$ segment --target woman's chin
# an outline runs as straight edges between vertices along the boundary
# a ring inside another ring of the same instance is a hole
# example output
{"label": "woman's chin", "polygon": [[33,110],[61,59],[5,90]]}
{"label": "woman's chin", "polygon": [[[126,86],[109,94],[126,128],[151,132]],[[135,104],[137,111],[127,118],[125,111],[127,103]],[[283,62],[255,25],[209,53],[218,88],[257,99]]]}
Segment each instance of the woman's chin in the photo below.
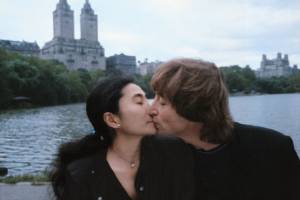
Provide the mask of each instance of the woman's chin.
{"label": "woman's chin", "polygon": [[154,128],[150,129],[147,135],[153,135],[157,134],[157,130],[153,127]]}

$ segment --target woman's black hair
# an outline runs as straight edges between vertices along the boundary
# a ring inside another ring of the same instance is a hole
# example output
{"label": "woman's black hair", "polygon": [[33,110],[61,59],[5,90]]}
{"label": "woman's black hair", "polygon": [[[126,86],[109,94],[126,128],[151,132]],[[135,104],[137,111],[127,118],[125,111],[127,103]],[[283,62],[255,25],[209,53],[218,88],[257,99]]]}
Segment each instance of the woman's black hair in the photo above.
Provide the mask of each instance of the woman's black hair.
{"label": "woman's black hair", "polygon": [[108,148],[112,143],[115,136],[115,131],[105,123],[103,119],[103,114],[106,112],[110,112],[118,115],[119,109],[119,101],[122,96],[122,89],[130,83],[133,83],[133,79],[126,77],[110,77],[101,80],[97,85],[91,92],[88,97],[86,103],[86,112],[90,122],[94,128],[95,133],[86,136],[78,140],[73,141],[62,144],[59,148],[57,157],[54,161],[53,165],[53,169],[50,173],[50,180],[51,180],[54,193],[57,199],[61,199],[65,184],[64,180],[65,180],[66,169],[69,164],[74,161],[96,153],[100,150]]}

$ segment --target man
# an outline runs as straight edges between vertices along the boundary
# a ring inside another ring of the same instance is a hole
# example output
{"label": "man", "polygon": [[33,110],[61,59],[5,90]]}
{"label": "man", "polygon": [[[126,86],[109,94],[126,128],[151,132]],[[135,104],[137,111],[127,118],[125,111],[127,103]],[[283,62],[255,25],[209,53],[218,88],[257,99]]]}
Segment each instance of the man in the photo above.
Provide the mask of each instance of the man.
{"label": "man", "polygon": [[159,133],[171,133],[181,138],[191,146],[195,155],[196,199],[210,200],[229,199],[253,200],[262,199],[282,199],[286,200],[295,199],[300,200],[300,161],[294,149],[291,138],[273,130],[260,127],[234,123],[230,114],[228,104],[228,94],[221,71],[212,63],[191,59],[175,59],[161,65],[152,77],[151,84],[156,93],[151,109],[151,113]]}

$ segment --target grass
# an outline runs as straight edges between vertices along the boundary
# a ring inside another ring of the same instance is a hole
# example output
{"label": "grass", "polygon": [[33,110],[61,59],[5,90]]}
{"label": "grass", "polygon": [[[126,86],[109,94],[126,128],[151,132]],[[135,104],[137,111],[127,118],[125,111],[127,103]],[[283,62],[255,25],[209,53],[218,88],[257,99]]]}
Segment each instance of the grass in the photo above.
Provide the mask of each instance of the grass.
{"label": "grass", "polygon": [[41,172],[43,173],[35,174],[28,174],[13,176],[9,176],[1,178],[0,179],[0,183],[15,184],[19,182],[30,182],[34,185],[40,185],[46,182],[49,182],[48,173],[46,172]]}

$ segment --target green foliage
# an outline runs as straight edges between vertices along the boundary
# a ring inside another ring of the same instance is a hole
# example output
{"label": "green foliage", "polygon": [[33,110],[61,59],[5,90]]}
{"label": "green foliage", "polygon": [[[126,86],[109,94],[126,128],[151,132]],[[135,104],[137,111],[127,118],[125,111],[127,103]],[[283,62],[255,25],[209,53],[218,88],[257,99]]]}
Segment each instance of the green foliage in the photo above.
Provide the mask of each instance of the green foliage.
{"label": "green foliage", "polygon": [[68,79],[69,80],[68,84],[72,94],[70,97],[72,102],[77,102],[84,101],[86,96],[87,96],[88,92],[86,86],[81,82],[82,80],[80,76],[80,74],[78,74],[78,71],[70,71]]}
{"label": "green foliage", "polygon": [[289,85],[287,89],[287,92],[300,92],[300,72],[297,73],[293,75],[288,78],[288,85]]}
{"label": "green foliage", "polygon": [[[36,57],[28,57],[15,53],[10,53],[0,48],[0,110],[18,107],[17,102],[13,100],[15,97],[22,96],[29,98],[30,104],[34,106],[38,106],[64,104],[85,101],[87,95],[97,83],[99,79],[109,76],[117,76],[121,74],[121,71],[112,69],[105,71],[99,69],[89,70],[84,69],[68,70],[61,62],[54,60],[43,60]],[[243,68],[239,66],[235,65],[227,67],[220,67],[225,79],[226,83],[230,93],[249,93],[253,92],[268,93],[285,93],[300,92],[300,71],[289,77],[283,77],[267,79],[256,79],[254,71],[248,66]],[[154,94],[150,85],[151,75],[144,76],[138,75],[134,75],[135,82],[145,91],[148,98],[153,98]]]}
{"label": "green foliage", "polygon": [[225,77],[225,80],[230,93],[240,92],[249,93],[254,89],[254,86],[256,79],[254,71],[248,66],[244,67],[246,68],[241,68],[241,67],[234,65],[236,66],[222,67],[221,66],[221,70]]}
{"label": "green foliage", "polygon": [[16,103],[13,99],[14,97],[23,96],[28,97],[31,104],[38,106],[63,104],[77,102],[84,102],[88,93],[100,77],[104,76],[104,72],[100,70],[94,70],[88,71],[84,69],[80,69],[71,71],[66,68],[63,64],[55,60],[42,60],[36,57],[27,57],[14,53],[10,53],[0,48],[0,109],[14,108]]}
{"label": "green foliage", "polygon": [[234,93],[239,92],[247,94],[251,92],[266,93],[289,93],[300,92],[300,73],[298,72],[289,77],[274,77],[267,79],[257,79],[253,70],[248,66],[243,68],[235,65],[236,66],[222,67],[220,68],[225,78],[228,89],[230,93]]}
{"label": "green foliage", "polygon": [[146,95],[148,98],[152,98],[154,97],[154,93],[150,85],[150,81],[152,76],[148,75],[144,76],[139,75],[135,75],[134,78],[134,79],[136,83],[137,84],[145,91]]}
{"label": "green foliage", "polygon": [[42,172],[42,173],[34,175],[32,174],[28,174],[13,176],[9,176],[2,178],[0,178],[0,182],[3,183],[11,184],[15,184],[19,182],[32,182],[30,183],[37,185],[41,183],[48,182],[49,182],[49,176],[47,172]]}
{"label": "green foliage", "polygon": [[9,102],[10,100],[13,96],[12,91],[9,86],[8,79],[7,75],[9,74],[9,70],[5,63],[6,61],[6,52],[1,49],[0,50],[0,98],[0,110],[9,106]]}

